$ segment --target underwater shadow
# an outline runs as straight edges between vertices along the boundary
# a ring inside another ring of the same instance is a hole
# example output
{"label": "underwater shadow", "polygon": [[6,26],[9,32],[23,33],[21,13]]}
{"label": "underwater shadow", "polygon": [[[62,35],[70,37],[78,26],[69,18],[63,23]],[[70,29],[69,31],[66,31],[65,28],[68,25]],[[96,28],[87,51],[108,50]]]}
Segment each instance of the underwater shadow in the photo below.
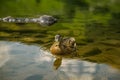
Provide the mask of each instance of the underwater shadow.
{"label": "underwater shadow", "polygon": [[[83,10],[87,10],[89,8],[89,4],[83,0],[61,0],[63,2],[64,4],[64,10],[63,10],[65,13],[64,17],[69,18],[67,19],[71,19],[69,21],[71,22],[74,17],[76,13],[76,8],[78,8],[82,11]],[[61,1],[59,0],[57,0],[59,1]]]}

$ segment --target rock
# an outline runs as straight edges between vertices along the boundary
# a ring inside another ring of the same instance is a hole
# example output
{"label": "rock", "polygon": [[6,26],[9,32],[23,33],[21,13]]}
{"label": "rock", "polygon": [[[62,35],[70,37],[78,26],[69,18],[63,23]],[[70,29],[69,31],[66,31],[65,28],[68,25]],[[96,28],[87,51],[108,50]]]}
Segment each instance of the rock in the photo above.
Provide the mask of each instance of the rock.
{"label": "rock", "polygon": [[45,15],[41,16],[38,20],[38,23],[44,26],[49,26],[57,22],[57,19],[51,16],[47,15]]}
{"label": "rock", "polygon": [[52,25],[57,22],[57,19],[52,16],[48,15],[43,15],[38,18],[24,18],[26,17],[20,18],[14,18],[10,16],[4,17],[5,18],[0,18],[0,21],[4,22],[15,23],[38,23],[43,26],[48,26]]}

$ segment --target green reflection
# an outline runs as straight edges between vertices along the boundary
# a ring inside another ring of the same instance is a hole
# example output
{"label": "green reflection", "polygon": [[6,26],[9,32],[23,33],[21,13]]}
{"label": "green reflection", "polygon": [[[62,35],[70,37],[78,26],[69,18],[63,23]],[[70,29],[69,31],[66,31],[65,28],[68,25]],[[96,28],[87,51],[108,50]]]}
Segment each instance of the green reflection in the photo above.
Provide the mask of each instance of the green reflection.
{"label": "green reflection", "polygon": [[[19,17],[35,17],[39,15],[47,14],[52,15],[58,18],[58,23],[50,27],[41,27],[40,25],[36,24],[20,24],[4,23],[0,22],[0,40],[5,40],[22,42],[28,44],[34,44],[42,46],[47,48],[48,50],[51,45],[52,45],[54,41],[54,37],[56,34],[60,34],[64,36],[68,36],[75,37],[77,44],[77,51],[78,52],[73,55],[67,55],[63,57],[72,58],[79,58],[90,61],[101,63],[106,63],[112,65],[112,66],[120,69],[120,58],[119,60],[120,52],[120,31],[119,27],[120,19],[120,13],[118,0],[103,0],[105,1],[91,0],[51,0],[53,1],[47,0],[29,0],[29,4],[27,0],[1,0],[0,7],[0,17],[12,16]],[[50,1],[49,5],[48,3]]]}

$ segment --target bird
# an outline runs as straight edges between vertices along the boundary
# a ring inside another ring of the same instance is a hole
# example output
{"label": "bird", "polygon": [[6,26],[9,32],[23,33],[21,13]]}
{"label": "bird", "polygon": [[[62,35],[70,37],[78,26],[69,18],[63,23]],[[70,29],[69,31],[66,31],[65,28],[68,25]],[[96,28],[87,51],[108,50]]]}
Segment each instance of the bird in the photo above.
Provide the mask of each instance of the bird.
{"label": "bird", "polygon": [[60,55],[67,54],[71,54],[71,53],[76,51],[76,42],[74,37],[62,37],[61,35],[57,34],[56,36],[55,34],[55,38],[54,42],[50,48],[50,52],[55,55]]}

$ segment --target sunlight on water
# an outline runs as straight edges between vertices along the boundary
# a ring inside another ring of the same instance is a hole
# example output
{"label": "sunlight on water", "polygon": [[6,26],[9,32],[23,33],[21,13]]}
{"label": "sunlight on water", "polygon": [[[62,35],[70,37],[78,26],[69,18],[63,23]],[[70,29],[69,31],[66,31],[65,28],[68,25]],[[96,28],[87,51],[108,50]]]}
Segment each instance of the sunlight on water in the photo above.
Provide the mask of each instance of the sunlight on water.
{"label": "sunlight on water", "polygon": [[46,51],[39,46],[29,45],[22,44],[17,42],[13,42],[1,41],[0,44],[0,68],[0,78],[3,80],[40,80],[119,80],[120,78],[120,71],[109,66],[110,65],[94,63],[85,61],[78,59],[71,59],[63,58],[62,61],[61,66],[56,70],[53,68],[55,67],[53,64],[56,57],[52,55],[49,51]]}

